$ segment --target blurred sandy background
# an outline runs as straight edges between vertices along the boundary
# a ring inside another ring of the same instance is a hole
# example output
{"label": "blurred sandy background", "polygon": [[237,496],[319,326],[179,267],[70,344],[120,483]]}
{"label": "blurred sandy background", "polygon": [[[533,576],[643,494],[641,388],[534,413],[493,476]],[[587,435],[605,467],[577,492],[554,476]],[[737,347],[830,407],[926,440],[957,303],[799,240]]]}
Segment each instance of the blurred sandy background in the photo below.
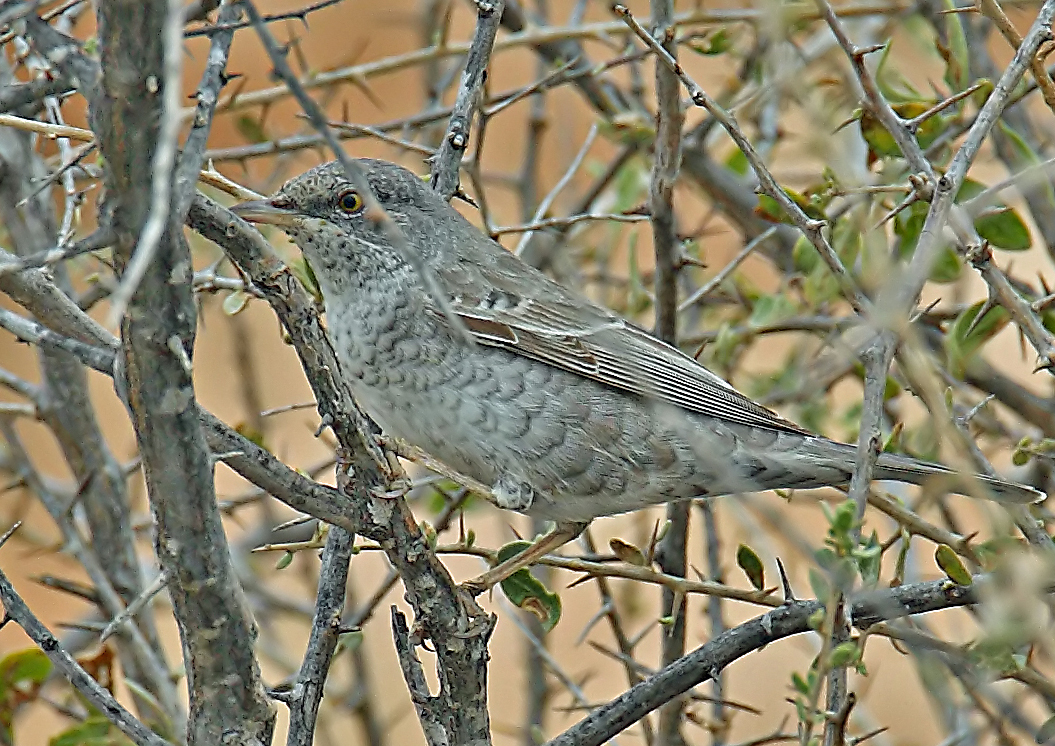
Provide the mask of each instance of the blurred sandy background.
{"label": "blurred sandy background", "polygon": [[[204,298],[195,361],[197,394],[203,405],[230,423],[247,422],[253,397],[235,371],[239,354],[249,354],[262,409],[312,401],[294,353],[282,342],[276,319],[263,302],[253,302],[234,319],[220,311],[221,296]],[[307,30],[296,21],[273,28],[280,40],[294,34],[311,70],[320,71],[410,51],[423,45],[418,4],[411,0],[368,3],[350,1],[309,15]],[[45,514],[19,489],[0,500],[0,524],[5,528],[19,516],[28,520],[18,537],[0,551],[0,562],[30,605],[53,629],[89,613],[88,606],[33,582],[42,573],[83,580],[76,564],[56,552],[57,535]],[[804,672],[817,649],[817,640],[804,636],[771,646],[736,663],[726,673],[728,699],[749,704],[761,712],[734,712],[729,743],[741,742],[794,726],[794,709],[787,701],[791,671]],[[925,744],[941,740],[911,660],[877,638],[868,647],[869,677],[851,676],[851,686],[865,703],[856,713],[893,728],[874,743]],[[775,526],[764,535],[748,531],[747,507],[721,500],[718,505],[727,581],[746,588],[748,584],[733,562],[736,545],[744,540],[762,554],[770,582],[775,582],[775,555],[785,560],[800,596],[812,595],[805,580],[806,564],[790,544],[775,544],[772,536],[819,545],[826,525],[820,511],[808,503],[790,505],[768,493],[754,501],[772,512]],[[622,668],[578,638],[599,607],[596,586],[586,583],[562,592],[565,616],[547,640],[551,651],[593,704],[603,702],[626,689]],[[388,625],[388,604],[404,605],[397,589],[382,604],[364,630],[372,703],[383,719],[388,744],[424,743],[399,671]],[[495,598],[487,605],[501,616],[491,645],[490,702],[496,744],[522,743],[524,642],[508,606]],[[351,121],[368,124],[396,119],[422,110],[423,88],[420,68],[370,78],[370,96],[353,85],[343,85],[327,103],[335,117],[345,108]],[[566,86],[548,94],[541,180],[543,193],[557,181],[577,151],[593,119],[575,91]],[[313,409],[302,409],[265,419],[267,446],[290,465],[310,466],[330,454],[325,444],[312,437],[318,421]],[[486,174],[511,172],[519,167],[525,138],[527,105],[517,105],[490,122],[484,154]],[[305,639],[303,624],[282,617],[261,619],[264,675],[270,684],[286,674],[280,662],[298,663]],[[652,625],[641,646],[641,661],[658,662],[658,593],[653,589],[616,582],[617,596],[627,609],[632,634]],[[218,170],[263,192],[321,160],[318,152],[307,150],[243,170],[236,162],[217,163]],[[108,379],[90,373],[97,404],[110,445],[120,459],[134,455],[134,436]],[[237,33],[228,70],[241,74],[245,92],[270,86],[268,63],[250,32]],[[490,72],[490,91],[504,91],[533,81],[536,67],[533,53],[519,49],[496,53]],[[529,532],[525,518],[484,508],[468,513],[465,521],[492,547],[511,538],[510,525]],[[41,704],[21,716],[15,727],[21,745],[38,746],[69,723]],[[56,479],[66,479],[61,454],[43,427],[21,422],[20,428],[40,469]],[[658,512],[597,521],[594,535],[603,542],[613,535],[643,545]],[[740,248],[738,236],[716,219],[703,248],[711,272],[719,270]],[[352,560],[354,595],[360,602],[373,592],[386,570],[381,559],[366,552]],[[34,351],[0,334],[0,364],[31,381],[38,380]],[[268,136],[307,131],[292,102],[285,100],[269,108],[262,127]],[[244,144],[237,118],[259,116],[259,108],[217,116],[209,145],[214,148]],[[315,573],[315,559],[304,552],[284,571],[291,599],[310,604],[303,580]],[[791,176],[815,169],[811,141],[831,130],[807,126],[797,144],[801,157],[776,169]],[[417,158],[371,140],[358,140],[348,146],[349,153],[397,159],[420,172],[427,171]],[[317,743],[364,744],[358,726],[349,718],[329,719]],[[498,224],[521,222],[512,192],[494,186],[487,197]],[[708,214],[705,202],[690,189],[682,188],[677,203],[682,225],[695,225]],[[199,37],[189,42],[184,81],[188,94],[194,90],[208,44]],[[696,56],[687,65],[701,85],[716,85],[736,71],[719,69],[711,60]],[[701,599],[691,600],[688,645],[695,647],[709,637]],[[456,2],[450,39],[459,41],[471,38],[473,18],[463,3]],[[220,497],[242,494],[246,486],[222,465],[216,472]],[[15,624],[0,631],[0,654],[30,644]],[[729,626],[762,612],[756,608],[727,601],[724,612]],[[772,367],[785,353],[779,338],[755,356],[762,367]],[[580,717],[575,710],[551,713],[546,731],[556,733]],[[448,558],[457,579],[479,572],[478,560]],[[191,239],[202,267],[217,257],[218,251],[194,235]],[[763,284],[773,280],[763,259],[751,259],[745,266]],[[243,539],[248,516],[228,522],[233,545]],[[610,631],[599,623],[586,638],[611,647]],[[304,3],[267,1],[259,4],[266,13],[297,8]],[[161,623],[171,644],[171,661],[178,661],[178,641],[172,623]],[[269,574],[278,555],[258,555],[247,559]],[[333,666],[336,681],[349,679],[349,658],[343,655]],[[969,632],[966,617],[947,612],[942,623]],[[689,726],[685,731],[692,743],[709,743],[706,729]],[[136,478],[136,515],[149,516],[141,484]],[[590,154],[598,163],[614,150],[601,141]],[[699,537],[695,535],[691,563],[704,567]],[[648,258],[648,225],[640,231],[640,256]],[[1009,355],[1020,356],[1013,335],[1002,342]],[[553,700],[557,708],[574,707],[565,692]],[[640,743],[637,730],[621,735],[620,743]],[[704,724],[710,709],[699,703],[692,708]],[[932,571],[922,578],[940,576],[928,558],[918,564]],[[590,19],[610,19],[596,3]],[[550,3],[557,18],[567,13],[562,3]],[[270,507],[282,518],[289,512],[276,503]],[[557,575],[558,589],[575,578]],[[638,14],[647,17],[647,3],[636,3]],[[890,525],[873,517],[882,535]],[[149,547],[149,529],[143,529],[143,550]],[[1037,251],[1021,261],[1044,261]],[[688,112],[687,122],[699,121],[699,112]],[[421,650],[428,671],[432,658]],[[281,723],[286,709],[277,705]]]}

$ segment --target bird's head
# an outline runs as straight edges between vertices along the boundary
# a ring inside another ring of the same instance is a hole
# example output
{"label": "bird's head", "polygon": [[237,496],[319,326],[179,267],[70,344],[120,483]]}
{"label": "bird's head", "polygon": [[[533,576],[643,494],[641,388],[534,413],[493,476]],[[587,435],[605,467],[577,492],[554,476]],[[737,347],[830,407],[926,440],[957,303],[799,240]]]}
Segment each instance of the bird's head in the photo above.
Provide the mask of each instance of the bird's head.
{"label": "bird's head", "polygon": [[[287,233],[305,254],[325,286],[327,275],[377,271],[387,272],[406,267],[406,261],[377,215],[370,214],[367,197],[359,192],[346,177],[339,162],[333,161],[314,168],[288,181],[270,198],[237,204],[232,211],[247,221],[278,226]],[[410,251],[416,252],[428,263],[436,261],[443,234],[461,229],[458,214],[419,177],[401,166],[375,159],[355,159],[366,177],[377,203],[398,227]]]}

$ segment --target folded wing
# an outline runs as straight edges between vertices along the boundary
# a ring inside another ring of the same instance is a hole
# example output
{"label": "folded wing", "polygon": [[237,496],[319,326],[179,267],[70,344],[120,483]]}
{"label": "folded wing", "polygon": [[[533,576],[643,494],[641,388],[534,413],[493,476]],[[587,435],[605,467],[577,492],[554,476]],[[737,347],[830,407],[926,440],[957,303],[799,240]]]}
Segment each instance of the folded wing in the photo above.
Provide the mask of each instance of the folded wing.
{"label": "folded wing", "polygon": [[[480,344],[500,347],[621,390],[678,406],[686,410],[736,423],[803,434],[810,433],[756,403],[685,354],[600,307],[569,292],[539,272],[531,271],[530,286],[523,279],[523,265],[513,268],[507,263],[516,259],[495,244],[498,255],[491,255],[492,264],[472,266],[464,264],[437,268],[441,287],[460,289],[449,296],[450,305]],[[442,318],[442,312],[432,309],[437,318]]]}

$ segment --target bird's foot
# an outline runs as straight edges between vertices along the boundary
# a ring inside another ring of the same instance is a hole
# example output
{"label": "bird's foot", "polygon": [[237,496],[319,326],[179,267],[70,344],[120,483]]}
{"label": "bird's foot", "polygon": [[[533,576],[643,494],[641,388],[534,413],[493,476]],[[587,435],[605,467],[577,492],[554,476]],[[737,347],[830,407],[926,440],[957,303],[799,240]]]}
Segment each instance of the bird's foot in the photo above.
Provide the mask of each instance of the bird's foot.
{"label": "bird's foot", "polygon": [[371,495],[377,498],[391,500],[406,497],[412,487],[411,481],[404,476],[393,480],[385,487],[376,487],[371,490]]}
{"label": "bird's foot", "polygon": [[519,480],[509,474],[501,474],[491,488],[491,492],[495,499],[496,503],[500,508],[524,513],[530,508],[534,501],[534,489],[529,483]]}

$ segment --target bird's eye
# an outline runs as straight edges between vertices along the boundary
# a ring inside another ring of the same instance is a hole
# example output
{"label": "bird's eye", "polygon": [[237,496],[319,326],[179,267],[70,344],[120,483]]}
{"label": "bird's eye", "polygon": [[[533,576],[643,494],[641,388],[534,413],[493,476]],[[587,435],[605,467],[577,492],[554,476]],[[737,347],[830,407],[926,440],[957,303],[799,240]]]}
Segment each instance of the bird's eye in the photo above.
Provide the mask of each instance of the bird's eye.
{"label": "bird's eye", "polygon": [[338,205],[341,211],[350,214],[354,214],[360,211],[363,207],[364,203],[360,195],[356,191],[349,190],[342,193],[338,199]]}

